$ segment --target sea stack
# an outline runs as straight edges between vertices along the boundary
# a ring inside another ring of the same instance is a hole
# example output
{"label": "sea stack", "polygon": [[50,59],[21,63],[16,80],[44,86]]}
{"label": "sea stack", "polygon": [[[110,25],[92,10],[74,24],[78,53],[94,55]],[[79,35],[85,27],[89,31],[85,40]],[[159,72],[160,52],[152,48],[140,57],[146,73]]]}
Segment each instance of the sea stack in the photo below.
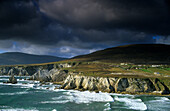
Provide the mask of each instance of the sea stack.
{"label": "sea stack", "polygon": [[11,77],[9,79],[8,83],[16,84],[17,83],[17,79],[13,76],[15,75],[11,75]]}

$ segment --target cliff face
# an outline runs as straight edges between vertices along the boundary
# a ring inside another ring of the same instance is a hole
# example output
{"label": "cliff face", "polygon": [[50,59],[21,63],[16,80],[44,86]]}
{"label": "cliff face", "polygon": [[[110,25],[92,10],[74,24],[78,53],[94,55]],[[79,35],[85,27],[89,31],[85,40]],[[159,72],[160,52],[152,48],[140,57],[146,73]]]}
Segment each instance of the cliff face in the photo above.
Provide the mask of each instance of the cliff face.
{"label": "cliff face", "polygon": [[95,91],[110,92],[117,92],[134,93],[155,93],[164,94],[168,94],[170,93],[168,87],[165,87],[167,86],[159,81],[161,80],[155,79],[150,79],[126,78],[111,78],[95,77],[91,77],[76,75],[69,75],[65,80],[63,86],[62,84],[61,88],[66,89],[71,89],[86,90]]}
{"label": "cliff face", "polygon": [[37,70],[39,66],[29,66],[25,67],[23,66],[2,66],[4,67],[0,67],[0,75],[10,75],[25,76],[32,76]]}
{"label": "cliff face", "polygon": [[163,82],[162,83],[160,79],[154,78],[129,78],[123,77],[125,78],[117,77],[108,77],[110,78],[104,77],[99,77],[83,76],[77,73],[78,74],[76,74],[72,72],[68,72],[68,70],[63,70],[74,66],[73,64],[71,65],[66,63],[64,64],[53,64],[34,66],[19,66],[11,67],[3,66],[5,67],[0,67],[0,75],[9,75],[28,76],[29,74],[31,80],[36,80],[44,82],[56,82],[62,84],[61,88],[64,89],[74,89],[83,91],[86,90],[94,91],[98,92],[99,91],[106,92],[127,93],[136,94],[140,93],[165,94],[170,94],[169,88],[170,88],[168,84]]}
{"label": "cliff face", "polygon": [[66,78],[67,74],[67,72],[63,70],[57,69],[55,69],[55,68],[50,70],[44,69],[40,69],[33,75],[32,75],[30,79],[33,80],[38,80],[44,82],[61,82]]}
{"label": "cliff face", "polygon": [[46,65],[32,66],[8,66],[0,67],[0,75],[9,75],[26,76],[31,76],[30,80],[37,80],[47,82],[59,82],[63,81],[66,77],[68,72],[64,70],[61,69],[64,68],[70,67],[72,66],[66,63],[64,64],[50,64]]}

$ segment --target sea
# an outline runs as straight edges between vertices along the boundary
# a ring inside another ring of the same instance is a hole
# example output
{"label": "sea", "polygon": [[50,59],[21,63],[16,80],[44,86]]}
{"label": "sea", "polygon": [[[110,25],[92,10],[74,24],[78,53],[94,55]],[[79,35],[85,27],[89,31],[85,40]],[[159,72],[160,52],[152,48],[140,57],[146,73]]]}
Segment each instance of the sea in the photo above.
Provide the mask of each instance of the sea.
{"label": "sea", "polygon": [[100,92],[98,93],[86,91],[82,92],[74,90],[70,90],[56,89],[56,87],[60,87],[61,86],[50,83],[42,85],[39,81],[33,81],[25,80],[29,78],[30,77],[16,77],[19,83],[15,84],[8,84],[2,83],[9,79],[9,76],[0,76],[0,111],[169,111],[170,109],[170,97],[166,96],[161,96],[139,95],[120,94],[112,93],[104,93]]}

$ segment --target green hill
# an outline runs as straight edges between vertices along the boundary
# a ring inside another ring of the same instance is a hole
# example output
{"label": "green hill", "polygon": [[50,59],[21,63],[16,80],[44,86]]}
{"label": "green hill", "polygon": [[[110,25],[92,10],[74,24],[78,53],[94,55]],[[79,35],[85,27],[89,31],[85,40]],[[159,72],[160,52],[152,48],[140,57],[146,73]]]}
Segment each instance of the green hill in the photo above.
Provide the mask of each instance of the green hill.
{"label": "green hill", "polygon": [[156,44],[136,44],[134,45],[128,45],[116,47],[106,49],[95,52],[90,54],[78,56],[71,59],[71,60],[82,61],[94,61],[109,62],[120,63],[124,62],[133,63],[152,64],[170,64],[170,45]]}
{"label": "green hill", "polygon": [[6,52],[8,53],[4,53],[0,54],[0,65],[8,65],[23,64],[32,64],[43,63],[54,62],[66,59],[67,58],[62,58],[53,56],[41,55],[35,55],[23,53],[17,52]]}

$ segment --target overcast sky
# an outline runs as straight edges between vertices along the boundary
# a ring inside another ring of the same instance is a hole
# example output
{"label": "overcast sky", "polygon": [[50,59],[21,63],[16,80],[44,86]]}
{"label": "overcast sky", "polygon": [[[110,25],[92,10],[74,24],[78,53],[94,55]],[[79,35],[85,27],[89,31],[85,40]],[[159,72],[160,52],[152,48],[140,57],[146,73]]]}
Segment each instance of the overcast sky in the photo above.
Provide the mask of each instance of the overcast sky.
{"label": "overcast sky", "polygon": [[72,57],[77,55],[90,53],[94,51],[106,48],[111,47],[128,44],[151,43],[155,43],[170,44],[170,0],[0,0],[0,52],[4,52],[15,51],[33,54],[51,55],[63,57]]}

